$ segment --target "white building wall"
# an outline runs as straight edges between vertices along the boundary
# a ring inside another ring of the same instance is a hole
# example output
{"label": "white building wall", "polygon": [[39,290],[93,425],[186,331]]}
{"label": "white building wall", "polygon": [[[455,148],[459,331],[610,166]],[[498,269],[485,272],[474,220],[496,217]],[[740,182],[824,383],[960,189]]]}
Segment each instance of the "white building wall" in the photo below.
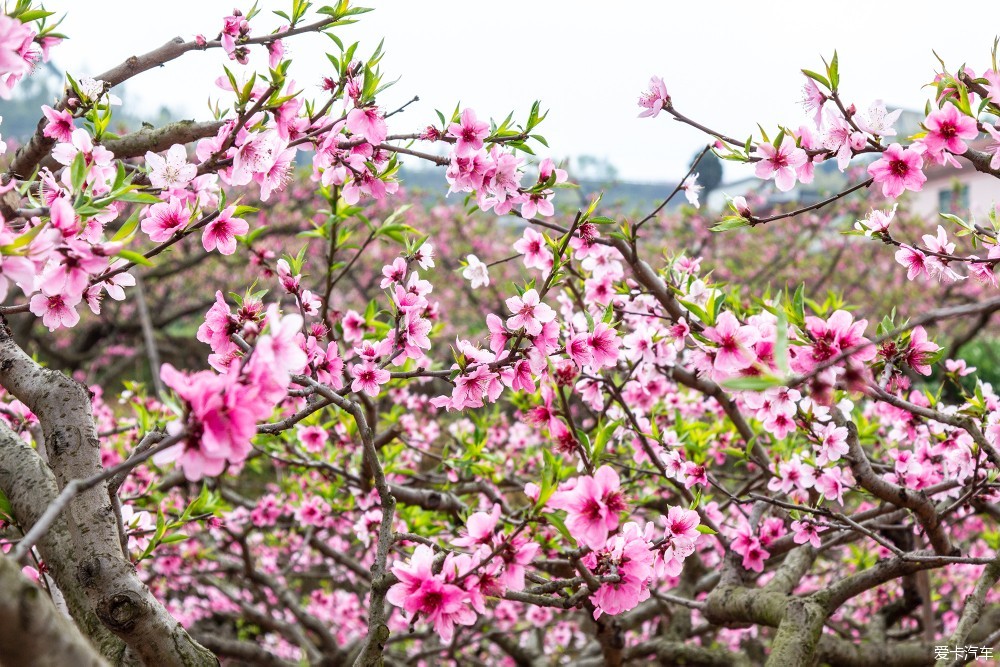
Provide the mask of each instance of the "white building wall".
{"label": "white building wall", "polygon": [[966,165],[961,172],[952,172],[955,177],[929,180],[920,192],[908,193],[912,209],[916,212],[928,216],[936,216],[939,212],[939,199],[941,191],[950,191],[957,180],[969,188],[969,207],[971,212],[977,219],[984,220],[990,208],[1000,203],[1000,179],[975,171]]}

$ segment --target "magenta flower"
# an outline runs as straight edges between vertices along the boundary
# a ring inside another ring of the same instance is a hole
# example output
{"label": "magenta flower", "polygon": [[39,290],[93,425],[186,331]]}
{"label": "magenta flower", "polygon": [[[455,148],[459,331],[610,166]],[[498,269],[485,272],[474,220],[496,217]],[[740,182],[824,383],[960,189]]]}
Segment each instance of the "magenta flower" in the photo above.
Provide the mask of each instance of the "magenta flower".
{"label": "magenta flower", "polygon": [[168,240],[177,232],[185,228],[191,219],[181,200],[177,198],[171,198],[168,202],[164,202],[153,205],[147,209],[145,218],[143,218],[140,225],[142,230],[154,241],[161,242]]}
{"label": "magenta flower", "polygon": [[814,486],[815,478],[815,472],[813,467],[802,462],[797,453],[790,460],[780,462],[777,467],[777,474],[768,481],[768,489],[774,492],[780,492],[786,495],[797,489],[806,490]]}
{"label": "magenta flower", "polygon": [[638,117],[642,118],[647,117],[656,117],[661,110],[669,107],[671,100],[663,80],[657,76],[652,76],[649,83],[649,90],[640,96],[638,103],[644,110],[639,113]]}
{"label": "magenta flower", "polygon": [[[974,262],[969,264],[969,269],[970,275],[983,284],[993,287],[997,287],[996,265],[986,262]],[[989,248],[987,259],[1000,259],[1000,245],[994,245]],[[968,259],[973,260],[981,259],[976,255],[970,255]]]}
{"label": "magenta flower", "polygon": [[763,422],[763,426],[766,431],[774,436],[776,440],[782,440],[790,433],[795,431],[797,427],[791,416],[781,412],[767,415]]}
{"label": "magenta flower", "polygon": [[231,59],[236,59],[243,56],[237,56],[236,52],[236,41],[249,35],[250,30],[249,23],[239,10],[234,10],[232,15],[224,17],[223,22],[223,28],[221,32],[221,41],[224,49]]}
{"label": "magenta flower", "polygon": [[48,122],[43,131],[43,135],[59,142],[70,142],[72,139],[72,133],[75,128],[72,114],[64,110],[56,110],[47,105],[42,105],[42,112]]}
{"label": "magenta flower", "polygon": [[882,158],[868,166],[867,172],[873,177],[875,184],[881,184],[883,195],[890,198],[896,198],[906,190],[917,191],[921,190],[927,178],[922,171],[923,159],[919,152],[911,148],[904,149],[899,143],[893,143],[884,152]]}
{"label": "magenta flower", "polygon": [[247,185],[256,175],[267,173],[273,166],[280,152],[284,150],[285,146],[277,132],[272,130],[248,135],[233,155],[233,163],[229,181],[233,185]]}
{"label": "magenta flower", "polygon": [[808,354],[797,354],[796,359],[796,371],[805,372],[812,370],[814,364],[827,360],[849,349],[857,347],[861,349],[851,355],[851,359],[858,361],[869,361],[875,358],[875,348],[865,336],[865,329],[868,325],[868,320],[854,320],[854,315],[845,310],[835,310],[827,320],[810,315],[806,320],[806,331],[812,340],[812,345],[803,350]]}
{"label": "magenta flower", "polygon": [[594,618],[598,618],[603,614],[616,615],[635,608],[639,603],[649,598],[648,582],[653,572],[654,554],[651,549],[651,544],[635,522],[629,522],[624,525],[620,534],[609,539],[604,552],[600,553],[595,560],[592,553],[587,560],[588,567],[597,566],[599,571],[613,564],[620,578],[618,582],[604,583],[590,598],[595,605]]}
{"label": "magenta flower", "polygon": [[890,210],[886,211],[874,209],[863,219],[856,222],[854,227],[864,232],[867,237],[871,237],[874,234],[879,234],[887,232],[897,209],[897,203]]}
{"label": "magenta flower", "polygon": [[522,359],[512,366],[508,366],[500,371],[502,382],[515,391],[522,390],[531,393],[536,392],[536,387],[531,369],[530,362]]}
{"label": "magenta flower", "polygon": [[220,213],[218,217],[211,221],[205,228],[202,239],[203,247],[207,252],[217,248],[221,255],[231,255],[235,253],[237,245],[236,236],[241,236],[247,234],[249,227],[248,223],[242,219],[232,217],[236,206],[229,206]]}
{"label": "magenta flower", "polygon": [[[187,479],[195,482],[205,476],[219,475],[228,463],[238,464],[245,460],[251,449],[250,441],[256,431],[257,418],[273,410],[272,397],[260,395],[257,390],[241,383],[237,368],[234,364],[224,376],[205,371],[189,375],[176,370],[169,364],[164,364],[159,371],[164,383],[175,391],[187,406],[186,436],[183,442],[157,455],[154,459],[158,464],[176,459]],[[179,422],[168,423],[168,431],[174,433],[183,427]]]}
{"label": "magenta flower", "polygon": [[0,13],[0,99],[10,99],[12,86],[31,70],[33,63],[30,57],[26,57],[28,47],[32,44],[35,34],[29,26],[17,19],[8,16],[4,13]]}
{"label": "magenta flower", "polygon": [[410,610],[407,605],[411,604],[412,597],[421,587],[425,581],[431,579],[434,575],[432,571],[434,558],[434,551],[428,545],[418,545],[408,562],[396,561],[390,571],[400,580],[389,589],[386,598],[391,604]]}
{"label": "magenta flower", "polygon": [[606,465],[600,467],[593,476],[584,476],[576,478],[576,484],[572,489],[555,493],[549,503],[552,508],[567,510],[566,525],[579,543],[596,550],[602,548],[607,540],[608,533],[618,527],[619,514],[628,507],[620,491],[620,481],[617,472],[612,468]]}
{"label": "magenta flower", "polygon": [[931,374],[931,369],[928,361],[929,357],[941,348],[933,342],[928,340],[926,330],[921,326],[916,326],[911,333],[909,343],[905,353],[905,362],[916,372],[922,375],[927,376]]}
{"label": "magenta flower", "polygon": [[451,399],[447,401],[448,408],[458,410],[469,407],[483,407],[485,398],[494,402],[499,396],[503,388],[503,384],[499,374],[490,371],[485,364],[479,364],[473,372],[461,375],[455,379],[455,386]]}
{"label": "magenta flower", "polygon": [[[500,551],[504,564],[504,571],[501,576],[501,582],[508,588],[514,590],[523,590],[525,583],[526,566],[531,563],[540,548],[539,544],[530,541],[525,537],[518,535],[509,539],[508,543],[511,548]],[[525,485],[525,494],[531,499],[529,484]]]}
{"label": "magenta flower", "polygon": [[407,262],[401,257],[396,257],[391,264],[383,266],[382,271],[383,278],[380,283],[380,289],[387,289],[395,283],[402,283],[405,281],[407,269]]}
{"label": "magenta flower", "polygon": [[541,302],[536,289],[529,289],[523,295],[507,298],[506,303],[508,308],[514,315],[506,320],[506,326],[513,331],[523,328],[528,335],[535,336],[541,333],[543,324],[554,320],[556,313],[552,308]]}
{"label": "magenta flower", "polygon": [[297,436],[299,440],[304,446],[307,452],[312,453],[320,453],[324,451],[329,438],[327,430],[320,426],[306,426],[304,427],[300,425],[297,429]]}
{"label": "magenta flower", "polygon": [[813,121],[818,128],[821,124],[823,110],[823,106],[828,99],[826,95],[819,89],[815,81],[808,76],[802,92],[802,105],[807,113],[813,112]]}
{"label": "magenta flower", "polygon": [[828,500],[837,502],[843,506],[843,495],[851,483],[851,479],[846,476],[842,469],[834,467],[825,470],[817,476],[814,488]]}
{"label": "magenta flower", "polygon": [[921,275],[929,276],[927,265],[927,257],[922,252],[904,244],[900,248],[895,254],[895,258],[897,262],[907,268],[907,276],[908,280],[913,280]]}
{"label": "magenta flower", "polygon": [[369,143],[376,146],[384,142],[388,134],[386,124],[379,107],[371,106],[352,109],[348,114],[346,121],[346,127],[351,133],[360,137]]}
{"label": "magenta flower", "polygon": [[568,340],[565,348],[567,356],[576,364],[581,367],[592,364],[593,360],[593,356],[590,348],[587,342],[587,334],[581,333],[573,336]]}
{"label": "magenta flower", "polygon": [[814,548],[818,548],[822,545],[816,524],[810,521],[799,521],[797,520],[792,522],[793,540],[796,544],[804,544],[808,542]]}
{"label": "magenta flower", "polygon": [[269,58],[269,66],[272,70],[277,68],[281,62],[285,54],[285,48],[282,40],[278,39],[266,44]]}
{"label": "magenta flower", "polygon": [[291,177],[296,151],[294,147],[288,148],[286,140],[282,139],[275,150],[275,158],[270,167],[266,170],[255,174],[253,179],[261,185],[261,201],[267,201],[273,192],[282,190]]}
{"label": "magenta flower", "polygon": [[381,385],[387,383],[391,377],[391,373],[384,369],[380,369],[373,361],[366,361],[363,363],[354,365],[350,367],[350,374],[354,379],[351,386],[351,390],[356,393],[363,391],[370,396],[378,396]]}
{"label": "magenta flower", "polygon": [[840,427],[831,422],[818,429],[817,435],[820,439],[819,444],[814,446],[817,454],[816,463],[820,466],[825,466],[832,462],[836,462],[849,453],[849,447],[847,443],[848,431],[846,427]]}
{"label": "magenta flower", "polygon": [[967,362],[962,359],[954,360],[952,359],[948,359],[944,361],[947,372],[957,374],[959,377],[963,377],[975,372],[978,368],[967,366]]}
{"label": "magenta flower", "polygon": [[615,367],[617,363],[620,344],[620,340],[615,329],[602,322],[598,322],[593,331],[587,338],[587,344],[590,349],[594,365],[598,367]]}
{"label": "magenta flower", "polygon": [[491,544],[495,533],[501,510],[500,504],[494,504],[491,513],[477,512],[469,516],[466,523],[466,529],[462,531],[462,537],[452,540],[452,545],[472,549],[482,545]]}
{"label": "magenta flower", "polygon": [[751,538],[743,553],[742,565],[744,569],[754,571],[759,573],[763,571],[765,563],[770,554],[763,546],[758,539],[755,537]]}
{"label": "magenta flower", "polygon": [[198,340],[210,346],[215,353],[224,355],[236,349],[236,345],[232,340],[230,336],[238,331],[236,319],[231,316],[230,309],[221,291],[217,291],[215,302],[206,314],[204,323],[200,325],[196,336]]}
{"label": "magenta flower", "polygon": [[992,155],[990,163],[990,168],[994,170],[1000,170],[1000,133],[995,126],[989,123],[984,123],[984,129],[990,136],[992,141],[985,149],[985,153]]}
{"label": "magenta flower", "polygon": [[855,152],[863,148],[866,144],[866,139],[863,133],[856,131],[850,123],[840,114],[829,112],[828,117],[830,124],[823,137],[823,143],[824,147],[836,153],[838,167],[842,172],[846,169]]}
{"label": "magenta flower", "polygon": [[963,154],[968,150],[968,146],[964,140],[974,140],[978,135],[977,123],[975,119],[961,113],[950,101],[941,108],[930,113],[924,121],[924,125],[927,130],[927,134],[921,141],[930,153],[937,153],[943,150],[959,155]]}
{"label": "magenta flower", "polygon": [[[929,275],[940,280],[949,281],[964,279],[948,266],[949,260],[935,255],[928,255],[925,260]],[[921,237],[930,252],[952,255],[955,250],[955,243],[949,242],[946,231],[943,226],[938,225],[936,235],[925,234]]]}
{"label": "magenta flower", "polygon": [[[114,154],[103,146],[94,144],[91,135],[84,128],[77,128],[71,132],[70,142],[59,143],[52,149],[52,158],[65,166],[71,166],[77,154],[83,153],[85,159],[85,163],[88,167],[86,178],[86,183],[92,186],[95,194],[103,194],[109,191],[107,181],[114,178],[117,168],[112,163],[114,159]],[[71,184],[71,169],[64,169],[62,176],[63,183],[68,189]]]}
{"label": "magenta flower", "polygon": [[795,141],[791,136],[785,136],[780,146],[776,148],[768,143],[757,144],[756,151],[762,156],[755,169],[755,173],[758,178],[767,180],[773,178],[778,189],[784,192],[792,189],[795,183],[797,169],[806,163],[808,158],[804,150],[796,146]]}
{"label": "magenta flower", "polygon": [[43,324],[53,331],[61,327],[71,328],[79,322],[80,317],[75,308],[82,300],[81,296],[57,294],[49,296],[42,294],[36,294],[31,299],[29,305],[30,311],[37,316],[42,317]]}
{"label": "magenta flower", "polygon": [[749,325],[741,325],[733,314],[727,311],[720,315],[715,326],[706,328],[703,333],[706,338],[718,345],[713,363],[715,370],[727,374],[733,374],[747,368],[757,361],[757,355],[753,347],[758,341],[760,336],[759,331],[756,327]]}
{"label": "magenta flower", "polygon": [[696,486],[708,487],[707,468],[705,464],[698,464],[692,461],[684,461],[680,476],[683,480],[685,488],[689,489]]}
{"label": "magenta flower", "polygon": [[470,625],[475,622],[476,614],[470,607],[467,592],[458,586],[446,582],[446,575],[454,573],[455,565],[447,560],[441,574],[433,574],[434,551],[428,546],[418,544],[408,564],[397,561],[390,570],[400,581],[389,589],[386,598],[390,603],[402,608],[410,615],[420,614],[425,617],[444,642],[451,642],[455,625]]}
{"label": "magenta flower", "polygon": [[[301,331],[303,324],[303,317],[297,314],[279,315],[277,304],[271,304],[267,310],[268,333],[260,338],[255,351],[256,359],[273,372],[284,375],[301,372],[307,363],[307,356],[302,347],[304,337]],[[282,384],[287,384],[287,378]]]}
{"label": "magenta flower", "polygon": [[486,321],[490,336],[489,346],[491,351],[495,354],[499,354],[500,350],[504,348],[508,339],[508,333],[501,319],[496,315],[491,313],[486,316]]}
{"label": "magenta flower", "polygon": [[519,240],[513,244],[513,249],[524,256],[524,263],[527,268],[536,268],[542,271],[547,271],[553,267],[553,256],[547,246],[543,235],[528,226]]}
{"label": "magenta flower", "polygon": [[666,525],[664,539],[671,540],[677,540],[682,539],[687,540],[693,544],[697,540],[700,535],[697,528],[700,523],[700,517],[696,511],[685,509],[681,507],[670,507],[664,520]]}
{"label": "magenta flower", "polygon": [[489,134],[490,126],[488,122],[478,120],[474,111],[468,108],[462,111],[459,123],[453,123],[448,127],[447,135],[456,139],[454,154],[461,157],[466,157],[480,150],[484,145],[484,141]]}

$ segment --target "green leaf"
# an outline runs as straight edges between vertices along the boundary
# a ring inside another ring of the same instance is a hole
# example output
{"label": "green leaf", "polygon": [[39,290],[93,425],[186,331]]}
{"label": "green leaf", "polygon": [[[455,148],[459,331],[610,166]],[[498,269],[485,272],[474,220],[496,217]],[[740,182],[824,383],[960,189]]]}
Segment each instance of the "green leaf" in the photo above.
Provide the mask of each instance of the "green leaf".
{"label": "green leaf", "polygon": [[149,266],[153,266],[153,263],[148,259],[139,253],[129,250],[122,249],[115,255],[128,261],[138,265]]}
{"label": "green leaf", "polygon": [[779,369],[785,376],[789,373],[789,353],[788,330],[788,321],[786,313],[782,310],[778,314],[776,326],[776,340],[773,354]]}
{"label": "green leaf", "polygon": [[828,73],[832,90],[836,90],[839,86],[839,59],[836,49],[828,69]]}
{"label": "green leaf", "polygon": [[734,229],[749,226],[749,222],[745,218],[734,216],[727,216],[720,222],[710,228],[710,231],[717,232],[728,231]]}
{"label": "green leaf", "polygon": [[784,381],[781,377],[770,375],[763,375],[759,376],[754,376],[735,378],[725,381],[721,383],[723,387],[731,390],[738,391],[748,390],[753,391],[761,391],[770,388],[783,385]]}
{"label": "green leaf", "polygon": [[235,207],[233,215],[235,217],[239,217],[244,215],[258,212],[261,209],[251,206],[239,205]]}
{"label": "green leaf", "polygon": [[703,322],[709,322],[711,321],[706,311],[695,303],[678,299],[679,303],[685,306],[688,310],[694,314]]}
{"label": "green leaf", "polygon": [[147,204],[154,204],[161,203],[160,199],[154,195],[136,191],[130,191],[123,193],[117,197],[118,201]]}
{"label": "green leaf", "polygon": [[32,10],[28,10],[16,16],[23,23],[27,23],[51,16],[55,13],[53,12],[46,11],[42,9],[36,9]]}
{"label": "green leaf", "polygon": [[815,72],[808,70],[804,69],[801,70],[803,74],[821,84],[828,89],[830,89],[830,83],[827,78]]}
{"label": "green leaf", "polygon": [[794,314],[796,318],[796,324],[800,324],[804,323],[805,314],[804,303],[804,283],[800,283],[793,297],[792,304]]}
{"label": "green leaf", "polygon": [[552,514],[546,516],[547,521],[556,528],[567,541],[571,544],[575,544],[576,540],[569,531],[564,522],[561,518]]}
{"label": "green leaf", "polygon": [[620,419],[609,423],[600,429],[597,434],[594,442],[592,458],[596,466],[607,444],[615,431],[622,422]]}
{"label": "green leaf", "polygon": [[71,184],[73,192],[80,192],[83,184],[86,178],[87,170],[86,159],[83,152],[79,151],[75,156],[71,164]]}
{"label": "green leaf", "polygon": [[601,192],[593,199],[581,218],[581,222],[584,221],[589,220],[590,217],[596,209],[603,196],[603,192]]}
{"label": "green leaf", "polygon": [[115,234],[110,241],[114,242],[126,242],[133,237],[139,224],[139,212],[135,210],[129,218]]}

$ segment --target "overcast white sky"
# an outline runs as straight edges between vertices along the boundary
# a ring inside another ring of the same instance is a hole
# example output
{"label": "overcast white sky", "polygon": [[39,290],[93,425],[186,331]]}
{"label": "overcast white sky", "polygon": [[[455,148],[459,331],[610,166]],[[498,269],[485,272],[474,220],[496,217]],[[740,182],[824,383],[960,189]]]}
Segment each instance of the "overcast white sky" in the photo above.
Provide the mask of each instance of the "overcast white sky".
{"label": "overcast white sky", "polygon": [[[395,120],[393,131],[417,130],[435,119],[434,108],[450,111],[458,101],[501,120],[512,108],[523,119],[535,98],[552,112],[541,128],[555,157],[588,154],[610,160],[625,178],[652,182],[681,176],[692,155],[705,143],[705,136],[665,117],[638,120],[636,100],[653,73],[663,77],[678,110],[730,136],[747,137],[758,121],[768,129],[779,123],[796,126],[805,118],[799,103],[803,68],[821,69],[820,57],[840,51],[842,94],[863,110],[878,96],[891,105],[921,108],[928,93],[920,88],[932,79],[937,65],[932,48],[955,70],[964,61],[979,73],[987,66],[997,27],[995,2],[963,0],[961,16],[930,1],[883,2],[846,0],[830,3],[721,0],[683,3],[511,0],[483,2],[468,0],[370,0],[360,3],[376,10],[338,33],[344,41],[360,41],[359,54],[368,55],[382,36],[385,40],[384,76],[401,80],[383,95],[383,105],[393,108],[416,94],[422,99]],[[96,74],[134,54],[145,52],[176,35],[188,38],[199,32],[213,39],[234,5],[246,11],[252,2],[228,0],[180,0],[170,3],[105,0],[90,2],[47,0],[45,7],[67,15],[62,28],[72,39],[55,50],[54,63],[77,74]],[[221,72],[222,52],[191,53],[128,84],[126,102],[148,112],[163,103],[193,118],[208,118],[205,99],[220,97],[212,82]],[[292,75],[301,86],[314,87],[331,69],[323,53],[337,47],[324,37],[290,39]],[[292,4],[286,0],[259,0],[264,11],[255,21],[255,34],[268,31],[280,21],[269,12]]]}

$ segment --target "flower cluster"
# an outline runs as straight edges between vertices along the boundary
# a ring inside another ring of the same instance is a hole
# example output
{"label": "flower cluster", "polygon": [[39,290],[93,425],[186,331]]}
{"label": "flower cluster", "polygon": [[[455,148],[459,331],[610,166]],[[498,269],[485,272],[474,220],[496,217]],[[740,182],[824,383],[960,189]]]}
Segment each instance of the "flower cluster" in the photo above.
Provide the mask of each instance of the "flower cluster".
{"label": "flower cluster", "polygon": [[[188,479],[195,481],[205,476],[218,476],[228,464],[238,470],[249,453],[258,422],[268,417],[286,396],[291,375],[302,371],[307,361],[301,334],[302,318],[296,314],[281,316],[275,305],[268,307],[264,323],[268,331],[260,336],[250,355],[237,360],[230,350],[230,365],[222,372],[202,371],[188,375],[165,363],[160,372],[164,383],[174,391],[183,403],[183,419],[170,421],[167,431],[181,439],[179,444],[158,454],[158,464],[176,460]],[[199,336],[217,342],[214,347],[221,347],[220,339],[232,327],[220,295],[220,299],[210,312]]]}

